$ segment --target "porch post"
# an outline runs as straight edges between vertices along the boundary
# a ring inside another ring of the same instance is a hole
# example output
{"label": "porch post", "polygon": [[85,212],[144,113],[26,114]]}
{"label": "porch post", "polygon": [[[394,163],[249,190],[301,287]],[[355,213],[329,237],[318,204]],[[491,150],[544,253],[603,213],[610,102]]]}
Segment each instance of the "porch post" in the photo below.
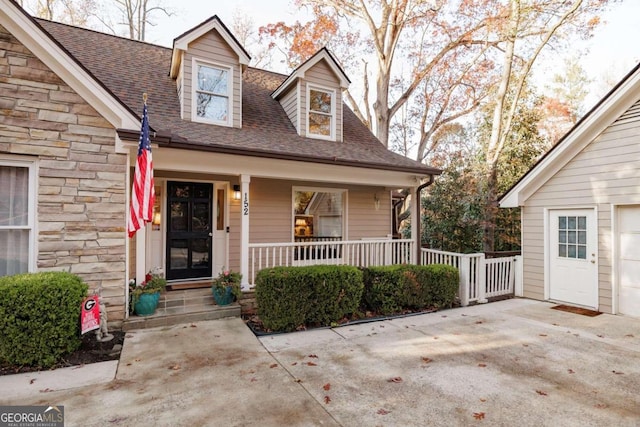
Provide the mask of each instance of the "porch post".
{"label": "porch post", "polygon": [[249,185],[251,177],[243,174],[240,178],[241,182],[241,218],[240,241],[240,271],[242,275],[241,289],[244,291],[249,291],[250,287],[249,280],[249,216],[250,212],[249,193]]}
{"label": "porch post", "polygon": [[410,215],[411,221],[411,239],[416,247],[413,252],[411,263],[418,265],[420,264],[421,252],[421,243],[419,230],[420,212],[420,201],[418,197],[417,191],[417,187],[413,187],[410,189],[411,205],[411,211]]}

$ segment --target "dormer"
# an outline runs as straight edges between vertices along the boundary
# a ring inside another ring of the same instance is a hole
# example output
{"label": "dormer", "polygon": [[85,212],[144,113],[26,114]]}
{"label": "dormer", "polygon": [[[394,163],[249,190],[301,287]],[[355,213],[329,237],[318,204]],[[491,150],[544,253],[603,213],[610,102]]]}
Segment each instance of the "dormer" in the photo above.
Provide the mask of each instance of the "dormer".
{"label": "dormer", "polygon": [[174,39],[170,75],[175,81],[180,102],[182,119],[191,121],[238,128],[242,128],[242,74],[248,65],[251,57],[216,15]]}
{"label": "dormer", "polygon": [[293,71],[285,81],[272,93],[272,97],[279,101],[300,136],[311,138],[341,142],[343,138],[343,105],[342,92],[348,88],[350,81],[334,57],[327,49],[323,48]]}

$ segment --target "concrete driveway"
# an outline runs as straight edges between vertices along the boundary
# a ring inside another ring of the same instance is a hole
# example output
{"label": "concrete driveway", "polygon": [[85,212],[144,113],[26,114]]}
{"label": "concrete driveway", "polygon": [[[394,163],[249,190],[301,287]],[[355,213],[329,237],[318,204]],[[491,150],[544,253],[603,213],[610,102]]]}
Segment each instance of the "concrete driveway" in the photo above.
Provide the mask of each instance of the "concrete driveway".
{"label": "concrete driveway", "polygon": [[[57,382],[28,374],[0,378],[0,404],[25,405],[65,405],[67,426],[137,425],[180,426],[334,426],[514,426],[639,426],[640,418],[640,320],[606,315],[590,317],[550,310],[552,304],[518,299],[375,323],[255,338],[239,319],[219,320],[128,333],[115,379],[90,386],[71,388],[67,376],[51,371]],[[85,367],[66,372],[89,378],[94,368]]]}

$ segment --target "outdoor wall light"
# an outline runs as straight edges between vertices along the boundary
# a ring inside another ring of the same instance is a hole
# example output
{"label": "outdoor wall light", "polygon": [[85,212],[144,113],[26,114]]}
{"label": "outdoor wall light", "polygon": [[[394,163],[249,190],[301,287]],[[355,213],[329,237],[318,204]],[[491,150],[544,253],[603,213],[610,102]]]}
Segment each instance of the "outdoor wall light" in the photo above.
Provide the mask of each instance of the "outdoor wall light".
{"label": "outdoor wall light", "polygon": [[152,219],[152,224],[155,225],[160,225],[161,223],[161,213],[159,212],[155,212]]}
{"label": "outdoor wall light", "polygon": [[307,223],[305,219],[299,218],[295,220],[295,226],[299,226],[306,227],[307,225]]}
{"label": "outdoor wall light", "polygon": [[234,185],[233,186],[233,199],[236,200],[240,200],[241,198],[241,194],[240,185],[236,185],[238,184]]}

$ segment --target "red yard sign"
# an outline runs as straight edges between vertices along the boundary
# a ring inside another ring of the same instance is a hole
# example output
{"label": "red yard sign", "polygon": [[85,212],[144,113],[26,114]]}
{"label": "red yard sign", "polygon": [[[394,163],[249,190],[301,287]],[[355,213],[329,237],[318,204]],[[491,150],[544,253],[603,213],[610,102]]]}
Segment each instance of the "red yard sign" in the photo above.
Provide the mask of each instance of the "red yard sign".
{"label": "red yard sign", "polygon": [[90,296],[84,299],[82,303],[81,318],[81,334],[100,328],[100,313],[98,297],[97,295],[93,295],[95,296]]}

